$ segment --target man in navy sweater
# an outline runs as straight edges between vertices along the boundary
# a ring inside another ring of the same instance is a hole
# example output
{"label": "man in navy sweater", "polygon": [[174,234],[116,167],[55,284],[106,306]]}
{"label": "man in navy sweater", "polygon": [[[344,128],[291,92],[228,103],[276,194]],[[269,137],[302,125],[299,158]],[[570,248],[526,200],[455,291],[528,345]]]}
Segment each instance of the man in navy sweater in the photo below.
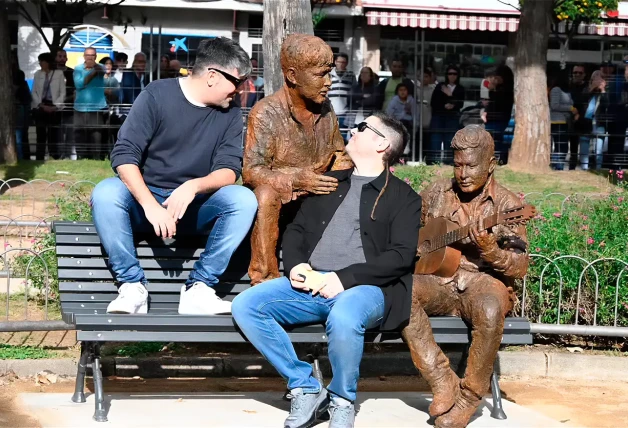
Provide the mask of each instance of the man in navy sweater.
{"label": "man in navy sweater", "polygon": [[135,233],[153,233],[164,238],[172,238],[177,232],[197,234],[211,229],[206,247],[195,264],[186,283],[181,290],[179,313],[208,315],[231,312],[231,303],[220,299],[212,288],[226,268],[232,255],[246,235],[253,221],[257,207],[256,197],[249,189],[234,184],[241,173],[243,124],[240,109],[231,106],[237,87],[250,71],[250,60],[245,51],[231,39],[218,38],[203,41],[199,46],[192,77],[160,80],[152,83],[139,95],[119,132],[117,141],[111,153],[111,163],[118,176],[101,181],[92,194],[93,218],[103,246],[109,257],[109,264],[119,285],[119,295],[107,308],[107,313],[146,313],[148,308],[146,277],[137,257],[133,239]]}

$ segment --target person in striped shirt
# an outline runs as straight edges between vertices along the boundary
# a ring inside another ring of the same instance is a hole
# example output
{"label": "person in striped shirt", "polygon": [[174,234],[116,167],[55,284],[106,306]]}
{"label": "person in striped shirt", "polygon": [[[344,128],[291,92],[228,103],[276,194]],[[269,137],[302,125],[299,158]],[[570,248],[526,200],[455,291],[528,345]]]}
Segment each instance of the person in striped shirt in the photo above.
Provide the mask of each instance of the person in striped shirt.
{"label": "person in striped shirt", "polygon": [[349,57],[344,53],[340,53],[336,56],[334,69],[330,73],[332,81],[332,86],[328,96],[332,104],[334,111],[338,118],[340,129],[344,127],[345,116],[349,111],[351,103],[351,92],[352,88],[356,83],[356,79],[354,73],[347,69]]}

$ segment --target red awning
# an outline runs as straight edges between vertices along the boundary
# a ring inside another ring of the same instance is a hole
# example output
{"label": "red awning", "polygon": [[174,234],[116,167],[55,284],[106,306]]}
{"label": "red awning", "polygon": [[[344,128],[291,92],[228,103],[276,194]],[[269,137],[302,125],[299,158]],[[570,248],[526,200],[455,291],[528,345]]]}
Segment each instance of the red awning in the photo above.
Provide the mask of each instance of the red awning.
{"label": "red awning", "polygon": [[[516,32],[518,28],[519,18],[515,16],[502,16],[424,13],[408,12],[376,11],[368,11],[366,14],[368,25],[396,26],[416,28],[482,31]],[[578,29],[578,34],[614,36],[628,36],[628,23],[621,21],[612,22],[607,21],[599,24],[581,24]],[[565,25],[563,22],[559,27],[559,32],[565,32]]]}

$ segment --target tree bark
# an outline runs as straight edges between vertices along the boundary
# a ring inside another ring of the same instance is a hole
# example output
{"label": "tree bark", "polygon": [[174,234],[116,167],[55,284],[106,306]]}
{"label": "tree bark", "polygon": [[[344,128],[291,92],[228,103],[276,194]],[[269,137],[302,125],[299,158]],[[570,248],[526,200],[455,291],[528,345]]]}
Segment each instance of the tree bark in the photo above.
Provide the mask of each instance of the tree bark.
{"label": "tree bark", "polygon": [[522,8],[516,40],[515,67],[515,102],[516,108],[514,137],[508,163],[511,169],[523,171],[535,171],[540,172],[549,170],[551,146],[549,105],[547,91],[546,72],[547,52],[554,2],[545,0],[526,0]]}
{"label": "tree bark", "polygon": [[263,35],[264,70],[264,81],[265,95],[267,96],[273,93],[283,85],[283,76],[280,63],[280,55],[281,45],[286,36],[292,33],[301,33],[313,35],[313,26],[310,0],[292,0],[288,1],[264,0]]}
{"label": "tree bark", "polygon": [[6,0],[0,0],[0,162],[5,163],[12,164],[17,161],[15,142],[14,109],[14,100],[13,77],[11,65],[9,26]]}

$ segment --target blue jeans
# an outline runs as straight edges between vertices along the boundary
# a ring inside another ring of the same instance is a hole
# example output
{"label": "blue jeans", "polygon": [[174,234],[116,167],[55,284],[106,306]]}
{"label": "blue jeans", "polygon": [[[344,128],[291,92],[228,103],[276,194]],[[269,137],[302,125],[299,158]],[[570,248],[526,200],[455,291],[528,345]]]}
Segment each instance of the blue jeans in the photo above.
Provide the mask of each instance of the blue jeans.
{"label": "blue jeans", "polygon": [[[603,156],[603,146],[606,138],[605,133],[605,128],[602,126],[595,126],[592,131],[593,136],[580,136],[580,163],[583,170],[589,170],[590,146],[592,141],[594,145],[595,155],[595,169],[600,169],[601,167]],[[575,152],[571,154],[575,157]]]}
{"label": "blue jeans", "polygon": [[[203,233],[211,229],[205,249],[195,264],[186,285],[199,281],[211,286],[216,284],[220,275],[225,271],[232,255],[247,234],[252,224],[257,208],[257,201],[253,192],[242,186],[232,185],[221,188],[214,193],[198,195],[189,206],[185,214],[177,225],[177,234],[194,234]],[[116,176],[102,181],[95,187],[91,197],[93,219],[102,244],[109,257],[109,265],[115,275],[115,279],[120,283],[148,282],[138,260],[133,237],[134,233],[154,233],[154,229],[145,216],[143,209],[130,192],[124,183]],[[154,197],[161,204],[174,191],[148,186]]]}
{"label": "blue jeans", "polygon": [[380,287],[364,285],[351,288],[330,299],[293,288],[287,276],[259,284],[238,295],[234,300],[232,306],[232,314],[238,325],[249,340],[288,382],[288,389],[301,388],[307,393],[318,393],[321,389],[321,384],[312,376],[312,367],[309,363],[299,360],[288,335],[283,327],[298,324],[325,323],[328,342],[328,351],[333,373],[333,378],[328,388],[331,393],[350,401],[355,401],[359,374],[359,367],[363,352],[365,331],[380,325],[384,312],[384,296]]}

